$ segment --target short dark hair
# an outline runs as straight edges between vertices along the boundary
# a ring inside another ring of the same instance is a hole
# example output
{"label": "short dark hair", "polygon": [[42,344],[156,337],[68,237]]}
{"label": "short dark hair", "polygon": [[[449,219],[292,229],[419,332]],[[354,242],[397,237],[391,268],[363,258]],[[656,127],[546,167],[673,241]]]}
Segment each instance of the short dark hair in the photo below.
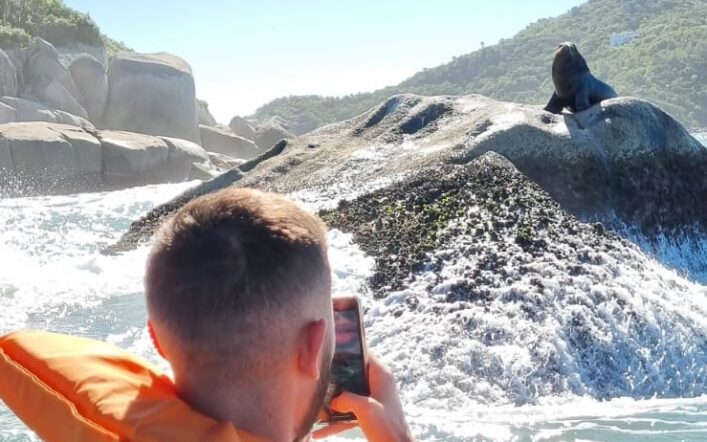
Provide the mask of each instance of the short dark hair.
{"label": "short dark hair", "polygon": [[[321,220],[282,196],[250,189],[229,188],[195,199],[187,204],[162,226],[155,238],[148,261],[145,281],[148,310],[151,319],[162,326],[183,345],[210,348],[219,353],[227,352],[234,342],[243,347],[254,346],[269,325],[271,313],[297,312],[305,297],[327,294],[331,292],[331,276],[327,253],[326,229]],[[235,350],[241,358],[245,348]]]}

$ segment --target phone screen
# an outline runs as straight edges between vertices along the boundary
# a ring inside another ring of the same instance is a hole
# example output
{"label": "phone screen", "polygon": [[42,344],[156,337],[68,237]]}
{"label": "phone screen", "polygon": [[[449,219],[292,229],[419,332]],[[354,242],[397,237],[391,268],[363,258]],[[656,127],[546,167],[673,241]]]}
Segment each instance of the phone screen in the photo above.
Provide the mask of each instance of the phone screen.
{"label": "phone screen", "polygon": [[[370,395],[366,371],[366,348],[363,328],[360,313],[360,305],[356,297],[345,297],[333,299],[336,346],[331,366],[333,396],[335,397],[343,391],[347,391],[356,394],[366,396]],[[356,417],[350,413],[341,414],[333,411],[327,403],[320,417],[320,422],[327,423],[342,421],[355,421]]]}
{"label": "phone screen", "polygon": [[353,303],[351,308],[334,311],[336,342],[336,347],[332,365],[332,375],[335,388],[334,395],[344,391],[348,391],[360,395],[368,396],[369,392],[364,370],[364,351],[362,341],[362,335],[360,327],[361,322],[357,306]]}

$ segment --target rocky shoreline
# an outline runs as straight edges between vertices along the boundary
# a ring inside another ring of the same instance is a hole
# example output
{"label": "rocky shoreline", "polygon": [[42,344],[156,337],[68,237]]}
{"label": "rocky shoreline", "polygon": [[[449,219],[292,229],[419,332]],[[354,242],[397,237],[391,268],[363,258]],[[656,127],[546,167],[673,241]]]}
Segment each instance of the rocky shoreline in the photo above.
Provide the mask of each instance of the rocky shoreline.
{"label": "rocky shoreline", "polygon": [[210,113],[206,102],[197,99],[193,75],[189,63],[176,56],[164,53],[150,54],[122,53],[107,59],[104,48],[64,51],[39,38],[34,38],[27,49],[0,50],[0,197],[11,197],[99,191],[156,183],[177,182],[194,179],[208,179],[268,150],[279,140],[294,137],[283,122],[275,119],[252,127],[235,124],[228,126],[219,125]]}

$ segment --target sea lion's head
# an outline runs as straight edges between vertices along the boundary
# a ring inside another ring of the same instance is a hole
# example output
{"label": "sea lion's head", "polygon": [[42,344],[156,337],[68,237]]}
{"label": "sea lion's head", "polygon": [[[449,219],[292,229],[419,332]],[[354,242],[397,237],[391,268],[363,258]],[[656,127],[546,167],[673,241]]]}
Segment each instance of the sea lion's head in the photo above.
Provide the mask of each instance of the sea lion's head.
{"label": "sea lion's head", "polygon": [[558,45],[556,51],[555,49],[553,66],[554,68],[569,69],[573,71],[579,71],[588,70],[586,62],[578,50],[575,44],[569,41],[567,41]]}
{"label": "sea lion's head", "polygon": [[574,59],[578,57],[581,57],[576,46],[573,42],[568,41],[560,43],[556,49],[554,55],[555,59],[561,58],[564,59]]}

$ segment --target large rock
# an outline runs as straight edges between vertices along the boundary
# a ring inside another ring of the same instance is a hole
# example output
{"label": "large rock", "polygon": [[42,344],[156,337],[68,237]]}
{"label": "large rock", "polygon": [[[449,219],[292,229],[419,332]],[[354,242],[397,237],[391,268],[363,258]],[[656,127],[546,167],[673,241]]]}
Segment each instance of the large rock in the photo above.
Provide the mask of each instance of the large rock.
{"label": "large rock", "polygon": [[[220,185],[260,187],[284,193],[319,189],[327,200],[334,201],[362,193],[407,176],[422,168],[467,163],[489,151],[500,153],[545,190],[568,211],[585,219],[598,219],[615,226],[627,225],[651,239],[663,234],[667,238],[677,238],[691,228],[707,233],[707,151],[674,119],[649,103],[628,97],[607,100],[581,113],[553,115],[536,106],[501,102],[480,96],[450,97],[426,97],[403,95],[394,97],[354,119],[324,127],[292,141],[281,154],[261,163],[250,172],[219,180]],[[179,206],[170,202],[144,218],[160,217]],[[214,185],[204,183],[204,189],[214,190]],[[199,188],[189,191],[189,195],[199,195]],[[185,198],[175,198],[176,203],[182,204]]]}
{"label": "large rock", "polygon": [[269,149],[279,141],[283,139],[290,140],[296,137],[282,119],[276,117],[258,125],[255,131],[255,142],[260,149],[265,150]]}
{"label": "large rock", "polygon": [[108,55],[105,46],[95,46],[83,43],[73,42],[66,46],[57,46],[56,49],[59,54],[61,60],[68,66],[76,59],[88,56],[98,61],[103,66],[105,71],[108,64]]}
{"label": "large rock", "polygon": [[85,119],[61,110],[51,109],[42,104],[20,98],[4,96],[0,98],[0,123],[17,122],[24,122],[39,121],[53,123],[66,124],[91,130],[95,128],[93,124]]}
{"label": "large rock", "polygon": [[234,116],[229,123],[229,127],[233,133],[249,140],[255,140],[255,130],[251,124],[246,120],[239,116]]}
{"label": "large rock", "polygon": [[27,121],[42,121],[55,123],[57,118],[53,111],[42,104],[20,98],[4,96],[5,97],[0,98],[0,102],[14,110],[15,119],[2,122],[13,122],[18,121],[22,122]]}
{"label": "large rock", "polygon": [[28,52],[27,67],[25,73],[28,92],[39,99],[45,105],[68,112],[83,118],[88,118],[88,114],[82,105],[79,91],[73,81],[66,67],[61,63],[57,52],[51,44],[39,38],[34,38]]}
{"label": "large rock", "polygon": [[169,137],[158,137],[167,143],[172,149],[171,157],[176,158],[186,158],[193,162],[204,162],[208,163],[210,159],[210,155],[205,151],[203,147],[196,143],[191,141]]}
{"label": "large rock", "polygon": [[8,95],[11,96],[17,96],[18,91],[17,71],[13,62],[6,52],[0,49],[0,96]]}
{"label": "large rock", "polygon": [[707,227],[707,208],[699,202],[701,197],[707,200],[707,182],[702,178],[707,166],[707,150],[701,147],[678,122],[650,103],[634,98],[624,97],[607,100],[581,113],[553,115],[536,106],[500,102],[481,96],[447,97],[423,97],[412,95],[394,96],[370,111],[348,121],[328,126],[295,140],[283,155],[260,166],[246,181],[255,185],[259,177],[268,176],[269,186],[283,192],[290,192],[305,188],[334,186],[343,181],[356,184],[375,182],[382,177],[402,176],[422,167],[440,164],[464,164],[489,151],[497,152],[511,161],[517,168],[539,184],[569,211],[584,217],[615,214],[629,223],[648,227],[656,222],[666,226],[699,221]]}
{"label": "large rock", "polygon": [[87,188],[94,188],[101,185],[102,161],[101,144],[95,137],[81,129],[73,126],[35,122],[27,123],[11,123],[0,126],[0,196],[5,196],[60,193]]}
{"label": "large rock", "polygon": [[233,158],[229,156],[218,153],[213,152],[209,152],[209,158],[212,164],[216,167],[225,171],[238,167],[245,163],[248,160]]}
{"label": "large rock", "polygon": [[4,103],[0,102],[0,124],[12,122],[17,122],[17,110],[11,106]]}
{"label": "large rock", "polygon": [[235,159],[247,159],[252,158],[258,155],[260,151],[254,142],[234,134],[227,130],[217,127],[212,127],[201,125],[200,128],[202,146],[209,152],[213,152],[223,154]]}
{"label": "large rock", "polygon": [[168,137],[159,137],[170,146],[170,161],[175,165],[181,162],[182,166],[183,175],[188,177],[188,179],[210,179],[228,169],[226,168],[217,166],[212,160],[211,155],[205,151],[203,147],[194,142],[186,140]]}
{"label": "large rock", "polygon": [[104,126],[108,128],[161,136],[167,136],[199,142],[197,106],[194,81],[190,66],[180,58],[166,53],[150,54],[130,54],[124,53],[113,58],[108,72],[109,86],[109,96],[104,115]]}
{"label": "large rock", "polygon": [[205,152],[196,145],[192,143],[187,147],[175,140],[168,138],[161,138],[143,134],[118,131],[107,130],[96,133],[103,147],[103,177],[105,184],[111,187],[122,187],[156,183],[183,181],[190,176],[193,162],[208,162],[208,157]]}
{"label": "large rock", "polygon": [[197,178],[209,178],[212,167],[207,153],[198,144],[185,140],[117,131],[104,131],[86,130],[68,125],[40,122],[0,124],[0,196],[5,197],[93,191],[129,187],[138,185],[174,182]]}
{"label": "large rock", "polygon": [[91,120],[99,125],[102,120],[108,96],[108,77],[102,64],[92,56],[87,54],[83,54],[76,57],[70,64],[69,69],[73,80],[79,91],[86,109]]}
{"label": "large rock", "polygon": [[17,89],[15,95],[21,95],[23,90],[26,89],[25,73],[27,69],[28,59],[28,53],[27,49],[19,48],[14,49],[5,49],[4,51],[15,69],[15,77]]}
{"label": "large rock", "polygon": [[205,100],[197,99],[198,113],[198,121],[199,125],[216,126],[217,122],[211,113],[210,113],[208,104]]}

